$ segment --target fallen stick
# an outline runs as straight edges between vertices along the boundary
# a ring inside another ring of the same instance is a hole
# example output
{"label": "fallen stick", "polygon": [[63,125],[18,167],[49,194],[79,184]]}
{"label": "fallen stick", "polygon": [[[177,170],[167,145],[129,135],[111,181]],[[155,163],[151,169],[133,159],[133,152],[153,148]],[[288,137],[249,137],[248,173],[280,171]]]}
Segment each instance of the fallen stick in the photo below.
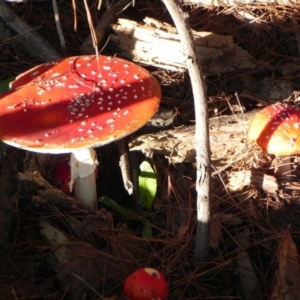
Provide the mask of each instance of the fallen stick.
{"label": "fallen stick", "polygon": [[204,78],[199,57],[196,52],[193,36],[188,20],[188,16],[183,12],[180,6],[179,1],[175,0],[163,0],[173,20],[179,35],[185,62],[189,73],[194,100],[194,104],[196,120],[194,141],[195,145],[197,160],[197,176],[195,184],[197,193],[197,230],[195,239],[194,260],[196,264],[207,261],[208,257],[210,234],[209,235],[210,221],[210,175],[211,171],[210,156],[210,150],[208,132],[208,112],[206,103],[207,99],[205,88]]}

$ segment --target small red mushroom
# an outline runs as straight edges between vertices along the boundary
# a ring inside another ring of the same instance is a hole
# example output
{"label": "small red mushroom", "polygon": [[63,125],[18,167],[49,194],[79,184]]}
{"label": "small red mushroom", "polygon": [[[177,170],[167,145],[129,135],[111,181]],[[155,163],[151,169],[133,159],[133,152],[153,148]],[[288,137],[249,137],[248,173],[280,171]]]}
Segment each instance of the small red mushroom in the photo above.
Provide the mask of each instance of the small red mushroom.
{"label": "small red mushroom", "polygon": [[283,155],[281,156],[300,154],[300,108],[286,104],[275,104],[266,107],[253,117],[250,123],[248,133],[248,138],[250,141],[254,141],[266,152],[270,154]]}
{"label": "small red mushroom", "polygon": [[123,289],[125,297],[129,300],[166,300],[168,296],[168,284],[166,279],[164,275],[159,271],[155,269],[151,268],[143,268],[137,270],[127,277],[124,283]]}
{"label": "small red mushroom", "polygon": [[255,141],[266,153],[284,157],[282,158],[282,164],[278,167],[276,172],[277,176],[283,176],[283,179],[290,180],[291,170],[291,162],[290,155],[295,155],[300,153],[300,108],[286,104],[274,104],[264,108],[257,114],[253,118],[250,123],[248,133],[248,139],[251,141]]}
{"label": "small red mushroom", "polygon": [[19,148],[42,153],[71,153],[71,185],[74,180],[74,195],[90,210],[95,211],[97,202],[95,177],[96,159],[95,151],[91,148],[110,143],[126,136],[140,128],[153,116],[159,105],[161,94],[160,87],[157,81],[151,73],[137,65],[128,61],[114,57],[87,55],[66,58],[55,62],[42,64],[18,76],[15,81],[11,83],[11,91],[0,95],[0,139],[6,143]]}

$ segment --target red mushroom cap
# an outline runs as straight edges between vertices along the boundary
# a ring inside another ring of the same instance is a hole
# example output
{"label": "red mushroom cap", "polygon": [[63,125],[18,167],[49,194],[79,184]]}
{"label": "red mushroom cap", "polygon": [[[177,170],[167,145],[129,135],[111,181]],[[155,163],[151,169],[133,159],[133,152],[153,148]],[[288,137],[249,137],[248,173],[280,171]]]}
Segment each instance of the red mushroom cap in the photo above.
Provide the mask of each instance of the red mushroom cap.
{"label": "red mushroom cap", "polygon": [[130,300],[163,300],[167,299],[168,293],[168,284],[166,279],[164,275],[159,271],[155,269],[151,268],[143,268],[137,270],[126,278],[123,289],[125,297]]}
{"label": "red mushroom cap", "polygon": [[67,153],[82,148],[100,146],[121,138],[135,131],[144,125],[153,115],[158,108],[161,95],[160,86],[152,74],[137,65],[119,58],[91,55],[66,58],[52,63],[43,64],[32,69],[19,76],[11,85],[12,90],[0,96],[0,139],[7,143],[17,147],[38,152],[51,153]]}
{"label": "red mushroom cap", "polygon": [[270,154],[281,155],[294,155],[300,153],[300,109],[297,107],[285,104],[275,104],[264,108],[251,120],[248,132],[248,139],[251,141],[256,141],[259,146],[265,151]]}

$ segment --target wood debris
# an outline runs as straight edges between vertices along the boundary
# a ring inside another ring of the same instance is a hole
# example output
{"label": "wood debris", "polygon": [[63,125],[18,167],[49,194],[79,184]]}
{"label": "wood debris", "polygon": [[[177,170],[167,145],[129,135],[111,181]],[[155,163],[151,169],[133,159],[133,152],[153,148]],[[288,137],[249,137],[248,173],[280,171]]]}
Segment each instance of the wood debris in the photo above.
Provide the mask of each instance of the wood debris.
{"label": "wood debris", "polygon": [[[222,160],[222,164],[227,164],[241,156],[245,153],[246,145],[246,134],[249,122],[256,111],[253,111],[248,113],[226,116],[215,118],[209,120],[210,138],[210,143],[213,161]],[[194,135],[195,126],[186,126],[173,129],[161,131],[157,133],[146,134],[133,139],[129,145],[131,151],[136,150],[142,151],[146,155],[150,157],[155,154],[162,154],[169,158],[172,163],[189,162],[195,162]]]}
{"label": "wood debris", "polygon": [[[186,70],[186,60],[179,37],[174,27],[151,18],[145,18],[143,24],[133,21],[125,19],[119,19],[117,23],[112,25],[113,34],[110,35],[109,41],[117,55],[132,60],[141,64],[155,66],[164,69],[181,72]],[[252,70],[257,68],[259,64],[248,52],[235,45],[231,36],[223,36],[210,32],[201,32],[193,31],[196,50],[198,56],[205,76],[214,75],[218,75],[237,71],[238,70]]]}

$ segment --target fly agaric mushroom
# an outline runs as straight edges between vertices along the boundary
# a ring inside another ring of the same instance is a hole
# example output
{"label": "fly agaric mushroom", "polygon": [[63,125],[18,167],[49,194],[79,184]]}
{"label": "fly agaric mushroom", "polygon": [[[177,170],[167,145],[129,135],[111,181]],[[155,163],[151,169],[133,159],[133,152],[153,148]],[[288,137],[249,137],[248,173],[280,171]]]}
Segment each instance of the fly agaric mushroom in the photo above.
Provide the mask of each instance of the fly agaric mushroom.
{"label": "fly agaric mushroom", "polygon": [[300,108],[286,104],[274,104],[264,108],[257,114],[253,118],[250,123],[248,133],[248,140],[257,142],[257,143],[266,153],[282,156],[294,155],[300,153]]}
{"label": "fly agaric mushroom", "polygon": [[257,114],[253,118],[250,123],[248,133],[248,139],[251,141],[256,141],[259,146],[265,151],[270,154],[281,155],[292,155],[299,154],[300,150],[300,108],[286,104],[274,104],[264,108]]}
{"label": "fly agaric mushroom", "polygon": [[74,195],[90,210],[96,210],[96,189],[95,178],[96,156],[93,147],[101,146],[129,135],[144,125],[153,115],[158,108],[161,95],[160,86],[152,74],[139,66],[125,60],[113,57],[89,55],[72,57],[53,62],[40,65],[18,76],[10,86],[11,90],[1,95],[0,108],[0,139],[10,145],[27,150],[42,153],[71,153],[71,178],[74,182]]}
{"label": "fly agaric mushroom", "polygon": [[155,269],[151,268],[143,268],[137,270],[127,277],[124,283],[123,289],[125,297],[129,300],[163,300],[167,299],[168,293],[168,284],[166,279],[164,275],[159,271]]}

